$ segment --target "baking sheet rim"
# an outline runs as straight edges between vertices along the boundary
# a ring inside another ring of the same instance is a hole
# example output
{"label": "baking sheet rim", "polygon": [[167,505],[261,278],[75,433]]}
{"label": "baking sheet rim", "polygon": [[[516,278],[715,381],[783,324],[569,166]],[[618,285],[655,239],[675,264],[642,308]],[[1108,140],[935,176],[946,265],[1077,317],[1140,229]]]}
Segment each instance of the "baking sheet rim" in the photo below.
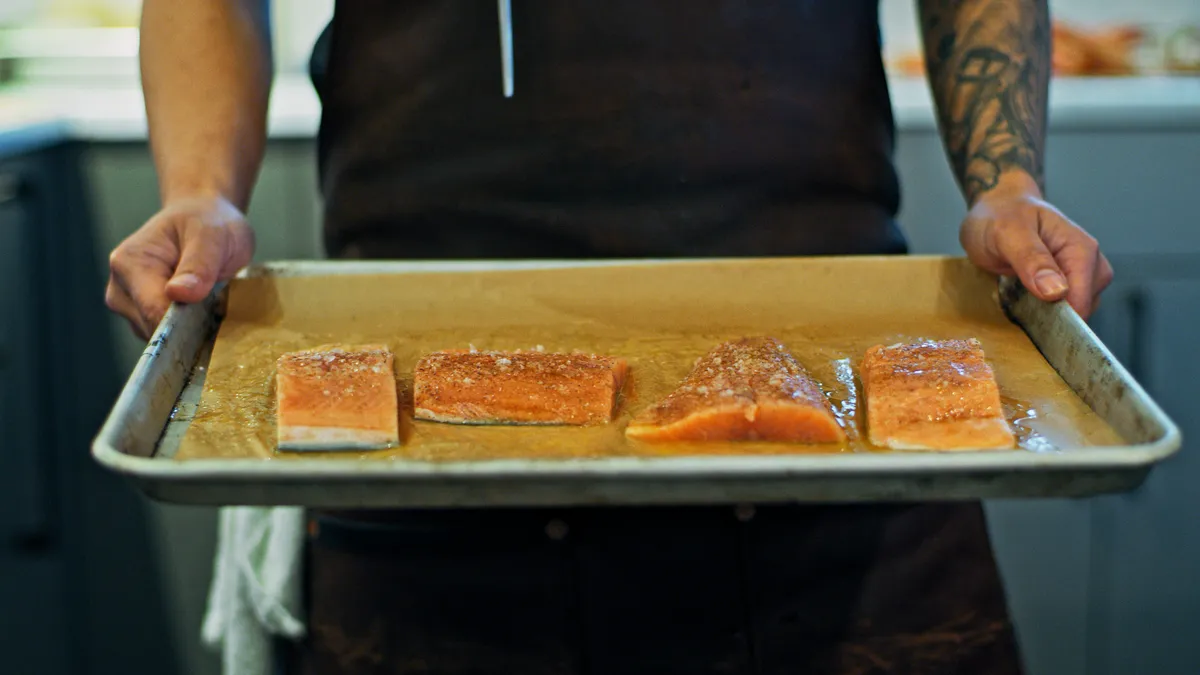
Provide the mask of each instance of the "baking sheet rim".
{"label": "baking sheet rim", "polygon": [[[217,304],[214,300],[189,306],[171,305],[91,448],[99,463],[121,473],[151,479],[204,480],[216,478],[245,479],[270,476],[284,481],[317,478],[324,480],[349,480],[366,477],[408,481],[431,479],[528,477],[531,471],[548,478],[619,478],[625,480],[768,477],[781,477],[801,473],[808,477],[830,474],[860,475],[913,474],[932,470],[941,473],[1015,472],[1030,471],[1129,470],[1153,465],[1177,452],[1182,442],[1178,428],[1102,344],[1078,315],[1067,309],[1066,316],[1106,354],[1133,396],[1163,431],[1153,442],[1040,454],[1027,451],[845,453],[814,455],[643,457],[535,460],[481,460],[458,462],[431,462],[411,460],[366,461],[333,459],[280,461],[235,459],[198,459],[179,462],[158,456],[159,439],[155,440],[155,454],[149,457],[134,456],[117,449],[121,421],[130,415],[137,392],[128,385],[146,380],[150,370],[158,366],[172,328],[188,318],[200,322]],[[684,259],[494,261],[276,261],[254,265],[238,275],[244,277],[263,275],[302,276],[327,273],[348,274],[495,271],[611,266],[675,265],[747,262],[744,258]],[[955,257],[935,255],[904,256],[916,260],[947,260]],[[1023,292],[1015,280],[1002,277],[1001,286]],[[896,256],[854,256],[858,260]],[[189,374],[196,365],[185,366]],[[173,399],[178,403],[182,388]]]}

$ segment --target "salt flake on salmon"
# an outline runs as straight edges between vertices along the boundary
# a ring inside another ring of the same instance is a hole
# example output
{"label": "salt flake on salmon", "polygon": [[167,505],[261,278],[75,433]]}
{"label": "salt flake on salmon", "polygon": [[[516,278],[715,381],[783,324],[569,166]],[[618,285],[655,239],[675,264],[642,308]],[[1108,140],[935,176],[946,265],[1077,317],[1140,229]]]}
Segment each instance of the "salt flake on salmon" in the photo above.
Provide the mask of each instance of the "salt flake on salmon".
{"label": "salt flake on salmon", "polygon": [[535,351],[446,350],[428,354],[419,361],[414,371],[414,416],[418,419],[459,424],[532,425],[590,425],[610,422],[613,417],[627,372],[627,363],[621,358],[575,353],[548,353],[540,347]]}
{"label": "salt flake on salmon", "polygon": [[865,396],[869,439],[873,445],[902,450],[966,450],[1005,449],[1015,447],[1015,437],[1004,415],[998,386],[979,340],[973,339],[926,341],[869,348],[863,360],[861,374]]}
{"label": "salt flake on salmon", "polygon": [[846,434],[835,418],[831,405],[804,367],[778,340],[768,337],[748,337],[720,345],[701,358],[678,388],[657,405],[635,418],[625,430],[629,438],[646,441],[728,441],[751,440],[826,443],[845,442]]}
{"label": "salt flake on salmon", "polygon": [[398,404],[392,354],[385,345],[327,345],[308,350],[285,354],[278,359],[276,379],[277,413],[277,443],[281,450],[311,451],[332,450],[367,450],[389,448],[399,444]]}

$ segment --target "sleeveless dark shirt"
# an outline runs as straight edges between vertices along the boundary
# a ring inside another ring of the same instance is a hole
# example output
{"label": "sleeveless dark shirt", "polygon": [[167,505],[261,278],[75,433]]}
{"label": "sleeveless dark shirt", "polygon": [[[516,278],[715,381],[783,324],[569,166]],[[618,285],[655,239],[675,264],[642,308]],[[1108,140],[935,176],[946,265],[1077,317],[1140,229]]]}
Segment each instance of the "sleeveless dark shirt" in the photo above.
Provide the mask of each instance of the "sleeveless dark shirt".
{"label": "sleeveless dark shirt", "polygon": [[515,96],[507,100],[502,93],[499,21],[495,3],[488,0],[355,0],[338,3],[332,25],[314,55],[315,80],[324,108],[319,149],[321,185],[326,202],[326,245],[331,256],[424,258],[429,257],[784,255],[902,252],[903,240],[893,221],[899,198],[898,180],[892,163],[893,123],[881,52],[877,0],[793,0],[785,3],[744,0],[513,0]]}

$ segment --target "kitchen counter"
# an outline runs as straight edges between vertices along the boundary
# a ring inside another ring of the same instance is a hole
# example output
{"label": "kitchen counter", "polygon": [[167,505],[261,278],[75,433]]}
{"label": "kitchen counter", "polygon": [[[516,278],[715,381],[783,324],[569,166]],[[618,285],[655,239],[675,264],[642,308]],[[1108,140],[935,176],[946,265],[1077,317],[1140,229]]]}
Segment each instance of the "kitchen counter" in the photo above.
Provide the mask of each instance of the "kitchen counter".
{"label": "kitchen counter", "polygon": [[[34,133],[39,125],[54,124],[54,131],[73,139],[100,142],[118,142],[141,141],[146,138],[147,128],[143,94],[138,83],[101,86],[87,85],[69,86],[58,82],[52,85],[22,84],[0,88],[0,144],[18,128],[21,135]],[[276,79],[270,102],[268,133],[272,139],[307,139],[315,136],[320,121],[320,104],[307,78],[296,76],[281,76]],[[42,128],[43,135],[52,129]]]}
{"label": "kitchen counter", "polygon": [[40,104],[22,99],[9,99],[7,95],[0,93],[0,157],[12,156],[41,149],[70,135],[70,125],[55,110]]}
{"label": "kitchen counter", "polygon": [[[142,94],[136,82],[117,86],[14,85],[0,91],[0,153],[62,136],[96,142],[142,141],[147,133]],[[1139,77],[1066,79],[1054,80],[1051,91],[1051,128],[1058,129],[1200,128],[1200,77]],[[321,106],[306,76],[284,75],[277,78],[269,111],[269,133],[272,139],[309,139],[317,133]],[[928,85],[920,78],[893,77],[890,83],[896,124],[900,131],[930,130],[936,127]]]}

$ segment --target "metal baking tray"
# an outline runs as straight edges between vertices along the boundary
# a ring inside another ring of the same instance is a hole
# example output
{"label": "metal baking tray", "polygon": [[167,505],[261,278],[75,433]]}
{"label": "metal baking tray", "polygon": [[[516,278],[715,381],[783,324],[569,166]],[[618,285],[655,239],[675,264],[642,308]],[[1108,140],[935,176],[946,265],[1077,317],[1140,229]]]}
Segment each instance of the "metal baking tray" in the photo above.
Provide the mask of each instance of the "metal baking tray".
{"label": "metal baking tray", "polygon": [[[1074,311],[1064,304],[1039,302],[1012,278],[1001,278],[997,296],[1008,317],[1020,326],[1067,384],[1126,441],[1124,445],[1086,448],[1057,453],[999,452],[918,454],[866,453],[823,455],[723,456],[436,462],[313,458],[281,462],[238,459],[173,459],[200,399],[208,359],[220,320],[221,294],[217,290],[205,303],[171,308],[145,350],[92,446],[93,457],[103,466],[129,478],[150,497],[165,502],[212,505],[294,505],[347,508],[730,503],[747,502],[860,502],[1085,496],[1130,491],[1143,482],[1150,469],[1177,451],[1182,441],[1178,429]],[[246,270],[245,275],[280,275],[445,272],[673,263],[652,261],[430,263],[335,261],[269,263]]]}

